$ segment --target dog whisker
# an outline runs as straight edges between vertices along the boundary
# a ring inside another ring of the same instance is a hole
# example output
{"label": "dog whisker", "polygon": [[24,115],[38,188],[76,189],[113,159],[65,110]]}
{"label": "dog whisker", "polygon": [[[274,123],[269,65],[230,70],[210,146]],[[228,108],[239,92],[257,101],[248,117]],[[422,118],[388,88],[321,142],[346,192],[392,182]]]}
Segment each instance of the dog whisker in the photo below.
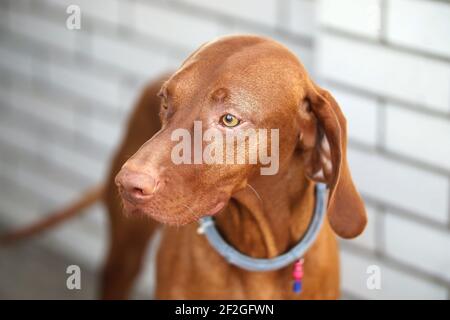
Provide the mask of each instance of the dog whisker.
{"label": "dog whisker", "polygon": [[261,203],[263,202],[262,199],[258,193],[254,188],[255,187],[253,187],[249,184],[246,185],[254,192]]}

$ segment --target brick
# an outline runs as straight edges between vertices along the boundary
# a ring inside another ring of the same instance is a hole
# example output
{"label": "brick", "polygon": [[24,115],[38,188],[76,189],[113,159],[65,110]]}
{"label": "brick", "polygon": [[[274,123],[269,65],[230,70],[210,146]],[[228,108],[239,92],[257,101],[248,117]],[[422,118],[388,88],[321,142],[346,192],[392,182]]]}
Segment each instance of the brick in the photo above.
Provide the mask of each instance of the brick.
{"label": "brick", "polygon": [[[105,154],[105,150],[109,151],[106,155],[110,155],[111,147],[117,143],[117,132],[121,130],[120,126],[110,123],[97,117],[83,117],[79,114],[77,115],[72,107],[65,101],[58,103],[58,100],[51,97],[44,97],[40,94],[23,91],[13,91],[14,95],[13,99],[14,103],[13,108],[21,113],[20,117],[24,120],[19,120],[13,125],[18,128],[32,123],[34,128],[46,128],[39,133],[39,139],[43,139],[47,140],[49,135],[52,137],[51,142],[63,145],[69,144],[70,147],[76,149],[76,139],[81,140],[83,147],[79,152],[88,153],[92,150],[96,150],[95,159],[103,159],[107,162],[110,159],[104,159]],[[46,152],[38,145],[37,150],[41,156],[47,157]]]}
{"label": "brick", "polygon": [[[0,171],[8,172],[8,174],[14,174],[14,173],[18,166],[18,159],[22,159],[23,155],[32,161],[33,155],[23,151],[19,148],[15,147],[12,142],[5,142],[4,140],[0,140]],[[8,188],[8,184],[4,185],[0,185],[0,192],[3,187]]]}
{"label": "brick", "polygon": [[73,146],[63,146],[59,143],[55,143],[47,142],[45,148],[48,161],[53,161],[62,167],[66,168],[74,173],[76,173],[83,177],[89,178],[92,181],[98,181],[103,178],[108,163],[94,159],[74,149]]}
{"label": "brick", "polygon": [[389,150],[429,163],[430,165],[440,167],[450,171],[450,120],[444,119],[417,112],[405,110],[390,103],[386,111],[387,120],[386,125],[386,146]]}
{"label": "brick", "polygon": [[71,200],[75,199],[78,193],[78,190],[66,186],[52,179],[51,179],[42,172],[33,167],[25,166],[20,166],[17,176],[12,177],[22,185],[30,189],[47,200],[48,205],[48,209],[52,208],[56,208],[62,205],[64,205]]}
{"label": "brick", "polygon": [[31,10],[32,4],[32,0],[24,0],[22,1],[3,1],[5,2],[5,6],[12,9],[27,10]]}
{"label": "brick", "polygon": [[[16,152],[17,159],[15,163],[11,163],[3,172],[3,177],[9,179],[8,188],[12,193],[7,197],[12,201],[18,202],[23,202],[24,196],[26,197],[26,202],[28,202],[39,205],[38,210],[31,210],[31,212],[47,211],[53,207],[60,205],[75,195],[77,190],[72,186],[68,187],[67,183],[62,183],[58,175],[48,171],[48,168],[43,168],[39,161],[33,161],[32,154],[27,154],[27,150]],[[14,143],[5,144],[1,142],[0,146],[3,152],[13,152],[16,147]],[[46,212],[39,212],[43,214]]]}
{"label": "brick", "polygon": [[132,110],[136,104],[139,98],[140,93],[144,90],[144,87],[147,82],[145,80],[144,82],[134,83],[136,82],[130,83],[122,83],[121,87],[120,96],[120,104],[122,113],[120,120],[122,127],[126,122],[131,113]]}
{"label": "brick", "polygon": [[[16,172],[10,170],[0,170],[0,184],[1,188],[0,197],[0,203],[1,219],[2,223],[6,223],[9,225],[18,226],[22,226],[32,222],[32,221],[36,221],[43,208],[44,199],[34,194],[30,193],[29,189],[25,189],[16,183],[16,178],[11,179],[11,173]],[[23,201],[23,195],[26,194],[26,201]]]}
{"label": "brick", "polygon": [[119,100],[119,80],[111,76],[101,76],[87,69],[82,66],[68,65],[63,66],[55,63],[49,64],[51,82],[57,87],[61,87],[73,93],[77,94],[94,102],[100,102],[114,108],[117,107]]}
{"label": "brick", "polygon": [[[33,118],[23,111],[20,113],[16,112],[10,117],[1,122],[0,129],[0,140],[2,144],[11,145],[18,147],[28,153],[27,157],[40,156],[51,164],[56,164],[65,169],[75,173],[82,177],[89,178],[92,180],[99,178],[103,173],[103,168],[106,163],[93,159],[74,147],[74,145],[66,145],[68,139],[63,139],[61,135],[61,128],[56,136],[56,134],[51,135],[52,125],[48,124],[45,128],[46,122],[40,122],[38,117]],[[17,159],[18,163],[24,162],[20,160],[29,159],[22,156]],[[24,161],[26,168],[28,162]],[[6,152],[5,147],[1,149]]]}
{"label": "brick", "polygon": [[450,43],[449,39],[450,31],[450,4],[436,1],[399,0],[393,1],[387,1],[387,28],[386,37],[389,42],[406,46],[412,48],[450,57]]}
{"label": "brick", "polygon": [[[9,13],[9,11],[2,7],[0,7],[0,28],[6,28],[8,27],[9,17],[8,19]],[[2,5],[1,3],[0,6]]]}
{"label": "brick", "polygon": [[168,63],[167,54],[150,49],[148,46],[146,48],[128,40],[124,39],[115,39],[97,35],[94,35],[92,39],[92,52],[93,56],[100,61],[105,61],[111,65],[122,68],[127,71],[147,79],[167,70],[168,68]]}
{"label": "brick", "polygon": [[288,39],[284,36],[280,35],[279,33],[275,33],[270,30],[261,30],[253,26],[237,24],[235,24],[226,30],[225,34],[256,34],[274,39],[285,46],[295,54],[306,68],[312,77],[314,74],[314,54],[313,50],[312,45],[305,43],[300,43],[292,39]]}
{"label": "brick", "polygon": [[318,57],[318,69],[320,74],[328,79],[339,81],[352,86],[374,92],[383,96],[395,98],[413,104],[427,107],[444,112],[449,112],[450,98],[448,91],[448,85],[450,81],[450,65],[443,62],[432,60],[427,58],[382,47],[373,44],[358,42],[341,37],[324,34],[319,38]]}
{"label": "brick", "polygon": [[135,1],[119,1],[118,3],[119,19],[119,24],[128,28],[133,25],[134,19],[134,15]]}
{"label": "brick", "polygon": [[103,120],[96,117],[91,117],[89,125],[89,131],[88,135],[95,138],[95,140],[99,142],[106,147],[111,150],[112,147],[116,146],[119,141],[120,135],[123,132],[117,123],[108,122]]}
{"label": "brick", "polygon": [[[0,83],[0,98],[1,104],[0,102],[0,107],[2,111],[2,116],[7,115],[9,115],[9,112],[13,109],[11,106],[12,94],[9,86],[4,86],[6,85],[1,82]],[[3,120],[3,116],[1,119],[0,117],[0,121]]]}
{"label": "brick", "polygon": [[27,78],[31,78],[33,73],[32,66],[32,57],[22,53],[23,52],[18,52],[12,48],[4,46],[3,42],[0,40],[2,44],[0,48],[0,67],[2,70],[6,70],[13,73],[18,73]]}
{"label": "brick", "polygon": [[[277,0],[245,0],[247,1],[233,0],[224,1],[218,0],[211,0],[207,1],[197,0],[181,0],[184,2],[208,9],[216,12],[221,15],[226,15],[234,18],[266,25],[271,27],[275,27],[277,23]],[[256,7],[257,11],[255,12]]]}
{"label": "brick", "polygon": [[390,245],[386,245],[386,254],[395,259],[411,265],[415,268],[423,270],[450,282],[450,275],[448,271],[450,268],[450,257],[449,253],[450,243],[450,233],[435,229],[397,216],[393,214],[387,214],[385,222],[385,242]]}
{"label": "brick", "polygon": [[11,11],[9,13],[9,21],[10,29],[14,32],[33,39],[33,41],[39,41],[46,45],[50,45],[70,51],[74,51],[76,46],[76,33],[66,28],[64,22],[57,23],[53,23],[35,15]]}
{"label": "brick", "polygon": [[[66,100],[61,101],[59,97],[55,95],[50,95],[44,90],[35,91],[23,89],[16,86],[10,89],[10,105],[15,111],[15,117],[10,125],[20,130],[21,126],[29,128],[31,123],[33,128],[47,128],[42,130],[39,135],[39,139],[45,139],[45,134],[50,130],[57,132],[54,139],[58,138],[59,142],[63,144],[67,141],[74,142],[74,136],[81,136],[86,140],[90,142],[92,140],[96,142],[103,141],[98,138],[99,133],[90,131],[92,121],[105,121],[100,119],[88,118],[84,121],[80,121],[80,115],[77,115],[71,103]],[[36,149],[40,154],[44,154],[37,141]],[[64,138],[60,140],[62,131]]]}
{"label": "brick", "polygon": [[[446,287],[429,282],[425,279],[409,273],[405,270],[392,267],[380,260],[372,256],[360,256],[354,253],[343,250],[341,253],[341,259],[342,289],[359,298],[366,299],[446,299]],[[376,265],[380,268],[381,282],[381,288],[378,290],[370,290],[367,286],[367,279],[371,274],[367,274],[367,268],[372,265]]]}
{"label": "brick", "polygon": [[449,183],[446,177],[433,173],[399,162],[386,158],[375,153],[370,153],[364,152],[350,148],[348,154],[350,168],[358,190],[372,198],[386,203],[415,213],[423,217],[442,223],[447,223],[448,219],[448,203]]}
{"label": "brick", "polygon": [[46,98],[41,93],[31,92],[27,90],[21,90],[16,87],[11,90],[11,102],[14,108],[41,120],[49,126],[54,125],[58,126],[68,131],[73,132],[77,131],[77,125],[74,121],[75,116],[71,106],[64,105]]}
{"label": "brick", "polygon": [[201,19],[176,12],[172,9],[146,5],[141,3],[136,3],[135,10],[135,20],[137,31],[150,35],[163,41],[167,41],[190,50],[195,49],[204,43],[211,40],[219,35],[219,25],[209,20]]}
{"label": "brick", "polygon": [[316,33],[316,2],[308,0],[288,0],[287,3],[287,17],[280,21],[281,27],[295,34],[297,34],[312,38]]}
{"label": "brick", "polygon": [[35,133],[28,130],[23,129],[27,127],[26,125],[26,121],[23,121],[21,126],[17,126],[15,117],[11,118],[8,118],[3,121],[0,121],[0,141],[9,143],[13,142],[17,146],[34,154],[40,154],[40,142]]}
{"label": "brick", "polygon": [[348,137],[355,141],[364,143],[373,147],[377,144],[377,130],[378,124],[377,109],[381,107],[378,102],[373,98],[349,92],[349,91],[330,86],[326,86],[326,88],[336,99],[347,120],[348,128]]}
{"label": "brick", "polygon": [[341,239],[342,243],[347,243],[356,244],[364,248],[372,251],[376,249],[376,230],[379,218],[381,219],[379,211],[375,208],[371,206],[366,204],[367,215],[368,221],[366,227],[364,231],[361,235],[354,239],[347,240]]}
{"label": "brick", "polygon": [[356,1],[348,0],[342,0],[338,1],[332,0],[320,0],[319,3],[318,14],[319,22],[323,25],[356,34],[366,36],[370,38],[377,38],[380,36],[381,22],[381,0],[360,0]]}

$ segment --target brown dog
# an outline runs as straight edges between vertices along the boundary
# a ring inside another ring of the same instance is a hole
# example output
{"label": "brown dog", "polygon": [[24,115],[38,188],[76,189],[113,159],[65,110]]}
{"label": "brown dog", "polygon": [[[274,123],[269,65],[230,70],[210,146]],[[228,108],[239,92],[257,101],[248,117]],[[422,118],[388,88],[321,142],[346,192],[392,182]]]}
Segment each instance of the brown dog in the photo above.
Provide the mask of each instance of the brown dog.
{"label": "brown dog", "polygon": [[[102,279],[102,298],[127,298],[135,278],[139,271],[149,241],[160,222],[182,226],[163,228],[163,235],[157,258],[156,298],[193,298],[333,299],[339,297],[339,261],[335,233],[346,238],[356,237],[364,228],[366,219],[363,203],[352,182],[346,159],[346,122],[332,95],[312,83],[298,59],[284,47],[271,40],[254,36],[224,37],[204,45],[190,56],[176,73],[154,83],[146,89],[130,119],[127,133],[113,161],[108,179],[105,184],[104,199],[110,213],[111,229],[111,244]],[[192,132],[195,121],[201,121],[204,130],[213,126],[223,133],[247,128],[264,129],[279,129],[279,169],[276,175],[260,175],[261,164],[174,164],[171,155],[176,142],[171,139],[173,131],[182,128]],[[204,216],[214,214],[217,227],[227,242],[242,253],[256,258],[273,258],[289,250],[305,233],[314,210],[314,186],[317,181],[327,183],[330,189],[327,210],[328,216],[316,240],[304,257],[303,291],[299,296],[291,291],[292,266],[269,272],[250,272],[229,264],[213,249],[204,236],[197,233],[195,221]],[[91,198],[80,201],[77,208],[93,203]],[[72,216],[74,210],[69,210],[62,215]],[[118,194],[114,181],[119,185],[121,198]],[[122,212],[122,198],[126,216]]]}
{"label": "brown dog", "polygon": [[[181,228],[165,228],[157,261],[157,280],[156,297],[161,298],[275,298],[279,299],[304,298],[337,298],[339,293],[338,256],[336,240],[332,230],[342,237],[354,237],[361,233],[366,223],[364,205],[352,182],[346,159],[346,123],[340,109],[331,95],[314,84],[295,56],[283,46],[271,40],[254,36],[233,36],[221,38],[206,44],[192,54],[161,88],[162,107],[160,113],[162,128],[125,163],[116,178],[126,211],[130,217],[140,212],[166,224],[187,225]],[[239,129],[279,129],[279,169],[276,175],[259,175],[261,164],[174,164],[171,157],[176,143],[171,140],[172,133],[181,127],[193,132],[194,121],[201,121],[204,130],[214,127],[223,132]],[[305,232],[314,208],[314,181],[326,182],[329,186],[328,219],[314,244],[305,256],[305,276],[303,292],[299,297],[290,291],[292,267],[269,272],[249,272],[228,264],[196,230],[194,222],[203,216],[214,214],[218,228],[227,241],[241,252],[254,257],[274,257],[286,251],[300,239]],[[132,225],[128,233],[114,236],[120,244],[131,243],[123,252],[135,259],[141,256],[149,234],[154,224]],[[112,228],[123,233],[127,219],[119,217],[120,228]],[[254,201],[256,192],[261,201]]]}

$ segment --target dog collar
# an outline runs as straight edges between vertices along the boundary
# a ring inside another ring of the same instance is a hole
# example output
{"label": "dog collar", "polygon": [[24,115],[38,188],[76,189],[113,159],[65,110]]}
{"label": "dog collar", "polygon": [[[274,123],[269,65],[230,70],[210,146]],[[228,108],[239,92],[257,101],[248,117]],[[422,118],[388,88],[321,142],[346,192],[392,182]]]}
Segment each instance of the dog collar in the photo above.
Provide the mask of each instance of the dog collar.
{"label": "dog collar", "polygon": [[314,213],[306,232],[299,242],[287,252],[274,258],[268,259],[254,258],[243,254],[235,249],[226,242],[217,230],[213,217],[204,217],[199,220],[199,233],[204,234],[212,247],[229,263],[243,269],[250,271],[271,271],[283,268],[296,261],[294,275],[295,280],[299,282],[299,286],[301,286],[301,278],[303,275],[302,265],[303,261],[302,257],[312,244],[317,237],[324,219],[325,211],[325,205],[326,185],[321,183],[317,183],[315,190],[316,199],[315,204]]}

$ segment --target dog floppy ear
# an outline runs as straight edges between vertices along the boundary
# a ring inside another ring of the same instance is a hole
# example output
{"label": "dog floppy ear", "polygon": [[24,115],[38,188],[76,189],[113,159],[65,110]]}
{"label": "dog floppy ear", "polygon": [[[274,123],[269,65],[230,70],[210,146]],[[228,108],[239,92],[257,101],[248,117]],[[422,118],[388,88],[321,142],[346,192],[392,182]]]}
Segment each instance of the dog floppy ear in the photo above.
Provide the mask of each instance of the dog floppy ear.
{"label": "dog floppy ear", "polygon": [[311,82],[307,90],[305,99],[300,108],[300,116],[303,130],[300,134],[300,145],[303,150],[303,158],[307,175],[311,180],[327,183],[329,190],[327,213],[331,227],[338,235],[344,238],[354,238],[364,230],[367,220],[364,204],[353,183],[349,169],[346,156],[347,139],[346,120],[337,103],[330,93]]}

